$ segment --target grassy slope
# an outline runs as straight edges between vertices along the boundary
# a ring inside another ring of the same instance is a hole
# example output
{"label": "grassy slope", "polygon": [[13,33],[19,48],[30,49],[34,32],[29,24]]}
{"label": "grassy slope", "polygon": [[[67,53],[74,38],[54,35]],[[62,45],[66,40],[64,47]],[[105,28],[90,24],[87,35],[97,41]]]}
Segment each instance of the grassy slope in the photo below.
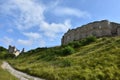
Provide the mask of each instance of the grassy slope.
{"label": "grassy slope", "polygon": [[59,50],[60,48],[61,47],[56,47],[48,49],[37,49],[27,53],[27,54],[22,55],[19,57],[15,59],[9,60],[9,61],[16,69],[29,73],[29,74],[44,78],[48,80],[120,80],[120,37],[111,37],[109,38],[101,38],[97,39],[97,41],[85,46],[80,47],[75,49],[76,51],[75,53],[67,56],[61,56],[56,54],[58,53],[55,53],[55,50]]}
{"label": "grassy slope", "polygon": [[5,60],[4,57],[7,53],[7,50],[4,48],[0,46],[0,80],[19,80],[16,78],[7,71],[2,69],[1,67],[3,59],[4,60]]}

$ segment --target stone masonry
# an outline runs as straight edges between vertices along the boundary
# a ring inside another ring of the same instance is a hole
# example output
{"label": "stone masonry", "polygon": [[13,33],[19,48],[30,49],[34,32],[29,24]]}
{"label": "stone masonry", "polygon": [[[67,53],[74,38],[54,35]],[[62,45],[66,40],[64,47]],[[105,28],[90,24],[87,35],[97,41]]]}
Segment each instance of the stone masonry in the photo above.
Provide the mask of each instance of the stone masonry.
{"label": "stone masonry", "polygon": [[99,37],[110,36],[119,36],[120,34],[120,24],[114,22],[110,22],[107,20],[103,20],[101,21],[97,21],[90,23],[87,24],[82,26],[75,29],[69,30],[63,35],[65,36],[63,36],[61,41],[62,45],[65,45],[73,41],[81,40],[82,39],[92,35],[93,36]]}
{"label": "stone masonry", "polygon": [[20,50],[19,50],[14,46],[9,45],[8,49],[8,53],[13,54],[17,57],[19,54],[24,52],[24,47],[23,49],[20,53]]}

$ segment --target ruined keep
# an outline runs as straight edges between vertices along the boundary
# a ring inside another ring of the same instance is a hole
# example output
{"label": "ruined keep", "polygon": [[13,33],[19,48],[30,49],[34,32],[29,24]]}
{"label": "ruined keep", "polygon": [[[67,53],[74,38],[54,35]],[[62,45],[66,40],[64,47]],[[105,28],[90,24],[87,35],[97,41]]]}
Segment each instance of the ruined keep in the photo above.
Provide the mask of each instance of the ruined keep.
{"label": "ruined keep", "polygon": [[61,41],[62,45],[65,45],[73,41],[81,40],[82,39],[92,35],[93,36],[99,37],[110,36],[119,36],[120,34],[120,24],[113,22],[111,22],[107,20],[103,20],[101,21],[97,21],[90,23],[87,24],[82,26],[75,29],[69,30],[64,34]]}
{"label": "ruined keep", "polygon": [[20,50],[19,50],[14,46],[9,45],[8,49],[8,53],[13,54],[17,57],[19,55],[21,55],[19,54],[24,52],[24,47],[23,49],[20,53]]}

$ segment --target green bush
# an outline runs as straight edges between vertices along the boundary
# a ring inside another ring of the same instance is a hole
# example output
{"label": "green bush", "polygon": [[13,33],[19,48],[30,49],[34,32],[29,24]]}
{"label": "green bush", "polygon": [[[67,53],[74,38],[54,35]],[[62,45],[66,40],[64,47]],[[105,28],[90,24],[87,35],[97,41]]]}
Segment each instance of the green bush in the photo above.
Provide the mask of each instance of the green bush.
{"label": "green bush", "polygon": [[83,39],[79,41],[75,41],[71,42],[67,45],[65,46],[70,46],[74,48],[79,48],[79,47],[87,45],[91,43],[92,42],[94,42],[98,39],[94,36],[90,36],[88,37]]}
{"label": "green bush", "polygon": [[75,52],[74,48],[73,48],[69,46],[68,46],[62,49],[62,55],[64,56],[69,55]]}
{"label": "green bush", "polygon": [[98,39],[94,36],[90,36],[86,38],[81,41],[82,45],[86,45],[92,43],[90,42],[94,42]]}
{"label": "green bush", "polygon": [[15,55],[13,54],[5,54],[4,58],[6,59],[7,58],[15,58]]}
{"label": "green bush", "polygon": [[73,42],[71,42],[67,45],[62,47],[66,47],[69,46],[74,47],[74,40]]}
{"label": "green bush", "polygon": [[97,38],[94,36],[90,36],[85,39],[90,42],[95,42]]}
{"label": "green bush", "polygon": [[74,48],[78,48],[82,45],[81,44],[79,41],[75,41],[68,44],[68,45]]}
{"label": "green bush", "polygon": [[7,53],[3,51],[1,52],[0,53],[0,59],[4,59],[6,54]]}
{"label": "green bush", "polygon": [[5,48],[0,46],[0,59],[4,59],[4,58],[7,53],[7,49],[5,49]]}
{"label": "green bush", "polygon": [[0,52],[3,51],[7,51],[7,49],[3,47],[0,46]]}
{"label": "green bush", "polygon": [[74,48],[79,48],[81,45],[82,44],[78,41],[75,41],[74,44]]}

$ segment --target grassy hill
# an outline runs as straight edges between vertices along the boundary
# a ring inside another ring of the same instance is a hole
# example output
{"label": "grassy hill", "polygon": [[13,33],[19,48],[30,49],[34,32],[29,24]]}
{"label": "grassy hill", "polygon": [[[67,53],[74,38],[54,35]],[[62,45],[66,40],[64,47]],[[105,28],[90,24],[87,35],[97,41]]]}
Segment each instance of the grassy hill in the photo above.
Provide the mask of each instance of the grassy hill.
{"label": "grassy hill", "polygon": [[5,48],[1,46],[0,47],[0,60],[4,60],[9,59],[15,57],[15,55],[13,54],[8,54],[8,50]]}
{"label": "grassy hill", "polygon": [[0,47],[0,59],[4,59],[6,54],[7,54],[7,49],[1,46]]}
{"label": "grassy hill", "polygon": [[120,37],[107,37],[95,39],[96,38],[90,37],[92,38],[87,38],[83,40],[70,43],[70,44],[64,46],[48,48],[39,48],[32,50],[20,55],[19,57],[12,59],[10,59],[8,60],[11,65],[12,65],[17,69],[32,75],[36,76],[49,80],[120,80]]}
{"label": "grassy hill", "polygon": [[[4,61],[7,57],[8,58],[7,48],[6,50],[4,47],[0,46],[0,80],[19,80],[12,75],[6,70],[3,70],[1,67],[3,59]],[[10,57],[10,56],[9,55],[9,57]]]}

